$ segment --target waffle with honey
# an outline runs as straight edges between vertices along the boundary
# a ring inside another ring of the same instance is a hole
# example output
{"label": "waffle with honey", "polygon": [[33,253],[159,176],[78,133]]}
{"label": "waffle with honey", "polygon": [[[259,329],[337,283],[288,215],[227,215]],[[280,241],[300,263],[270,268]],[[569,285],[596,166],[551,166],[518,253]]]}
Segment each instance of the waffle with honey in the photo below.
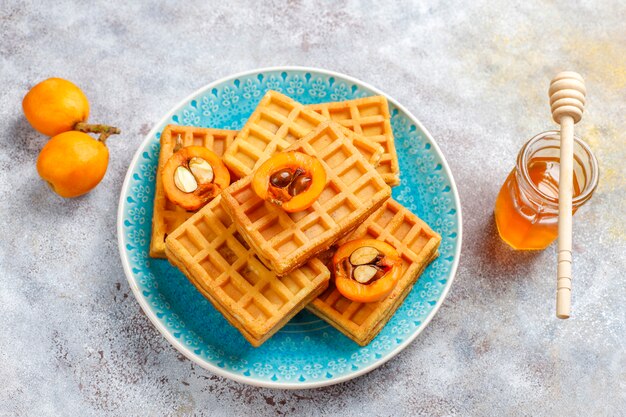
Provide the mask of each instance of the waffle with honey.
{"label": "waffle with honey", "polygon": [[341,240],[340,243],[360,238],[371,238],[386,242],[397,249],[402,261],[402,275],[392,292],[384,299],[371,303],[363,303],[355,302],[343,296],[331,282],[327,290],[307,306],[309,310],[333,326],[360,345],[365,346],[379,333],[404,300],[427,265],[438,256],[437,250],[441,239],[439,235],[428,227],[428,225],[396,201],[389,198],[382,206],[352,233]]}
{"label": "waffle with honey", "polygon": [[279,329],[307,304],[327,288],[330,274],[322,262],[314,258],[299,268],[286,275],[280,277],[266,267],[240,236],[231,219],[219,203],[222,196],[218,196],[200,210],[166,238],[166,254],[171,263],[180,269],[197,288],[253,346],[259,346]]}
{"label": "waffle with honey", "polygon": [[306,210],[294,213],[288,213],[279,207],[260,198],[252,188],[252,176],[248,176],[234,183],[222,192],[222,204],[233,219],[242,236],[259,255],[268,262],[270,267],[280,275],[288,273],[331,245],[361,223],[390,197],[391,190],[376,170],[344,135],[344,129],[335,122],[326,121],[286,150],[299,152],[315,157],[322,165],[326,173],[326,185],[315,202]]}
{"label": "waffle with honey", "polygon": [[[328,119],[317,112],[276,91],[268,91],[224,155],[224,162],[233,173],[242,178],[251,173],[259,164],[263,162],[276,152],[282,151],[309,133],[319,125]],[[377,166],[383,153],[382,146],[346,128],[342,127],[345,137],[357,148],[370,164]]]}
{"label": "waffle with honey", "polygon": [[165,238],[180,225],[194,214],[172,203],[166,196],[162,182],[161,173],[166,162],[173,154],[179,140],[179,147],[196,146],[204,146],[219,156],[223,156],[226,149],[233,141],[238,131],[213,129],[187,126],[167,125],[161,134],[160,141],[160,150],[156,178],[155,192],[152,223],[152,232],[150,246],[150,256],[154,258],[165,258]]}
{"label": "waffle with honey", "polygon": [[376,168],[388,185],[393,186],[400,184],[400,170],[391,126],[389,109],[387,99],[383,96],[373,96],[348,101],[313,104],[306,107],[334,121],[364,137],[380,144],[383,148],[383,154]]}

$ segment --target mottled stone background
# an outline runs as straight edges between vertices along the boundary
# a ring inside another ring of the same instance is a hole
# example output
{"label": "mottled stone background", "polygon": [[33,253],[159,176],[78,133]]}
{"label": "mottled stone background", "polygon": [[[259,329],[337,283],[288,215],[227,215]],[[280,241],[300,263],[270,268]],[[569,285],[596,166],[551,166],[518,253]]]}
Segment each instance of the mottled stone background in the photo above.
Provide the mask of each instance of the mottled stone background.
{"label": "mottled stone background", "polygon": [[[412,415],[617,415],[626,413],[626,238],[624,231],[626,140],[626,6],[622,0],[553,2],[492,0],[415,2],[355,2],[258,1],[166,2],[110,1],[53,2],[0,0],[0,235],[0,415],[254,415],[393,416]],[[461,194],[464,220],[464,243],[460,268],[448,298],[427,329],[398,357],[370,374],[344,384],[323,389],[293,392],[253,388],[220,378],[184,359],[152,326],[129,291],[119,258],[115,226],[118,196],[129,161],[146,133],[174,104],[204,84],[238,71],[283,64],[319,66],[349,74],[382,89],[412,111],[432,133],[449,161]],[[589,106],[577,131],[594,149],[602,167],[600,186],[591,202],[576,215],[573,317],[565,322],[554,318],[555,248],[537,254],[511,252],[497,237],[491,214],[495,196],[525,139],[552,127],[546,93],[550,78],[565,67],[580,71],[587,80]],[[80,84],[92,102],[91,120],[120,125],[124,134],[109,140],[112,162],[101,186],[85,197],[66,201],[50,192],[36,174],[35,159],[46,138],[33,131],[23,118],[20,102],[29,87],[48,76],[61,76]]]}

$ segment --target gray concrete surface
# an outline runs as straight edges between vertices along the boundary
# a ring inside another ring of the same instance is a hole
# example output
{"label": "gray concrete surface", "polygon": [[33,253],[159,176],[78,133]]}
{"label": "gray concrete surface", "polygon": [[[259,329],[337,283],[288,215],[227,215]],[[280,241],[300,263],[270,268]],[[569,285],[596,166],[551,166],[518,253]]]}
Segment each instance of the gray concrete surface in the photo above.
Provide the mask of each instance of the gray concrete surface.
{"label": "gray concrete surface", "polygon": [[[626,296],[624,214],[625,198],[626,8],[623,1],[524,2],[492,1],[377,2],[231,1],[153,3],[133,1],[53,2],[0,0],[0,228],[0,415],[212,415],[311,415],[336,416],[471,415],[624,415],[626,408]],[[153,328],[130,293],[118,256],[115,225],[118,196],[130,157],[153,124],[180,99],[211,80],[239,71],[282,64],[319,66],[349,74],[373,84],[399,100],[422,121],[439,143],[457,179],[465,216],[462,264],[448,298],[430,325],[410,347],[382,368],[350,382],[319,390],[288,392],[249,387],[217,377],[186,360]],[[587,79],[589,107],[577,131],[592,147],[601,163],[600,187],[592,201],[575,218],[575,283],[572,320],[558,322],[554,317],[555,246],[541,253],[514,253],[498,240],[491,215],[495,196],[524,140],[551,127],[546,92],[550,77],[563,68],[579,70]],[[67,78],[82,86],[92,103],[91,119],[119,125],[125,133],[110,140],[111,163],[101,186],[83,198],[65,201],[51,193],[37,175],[34,161],[46,139],[32,130],[22,116],[20,101],[30,85],[51,75]]]}

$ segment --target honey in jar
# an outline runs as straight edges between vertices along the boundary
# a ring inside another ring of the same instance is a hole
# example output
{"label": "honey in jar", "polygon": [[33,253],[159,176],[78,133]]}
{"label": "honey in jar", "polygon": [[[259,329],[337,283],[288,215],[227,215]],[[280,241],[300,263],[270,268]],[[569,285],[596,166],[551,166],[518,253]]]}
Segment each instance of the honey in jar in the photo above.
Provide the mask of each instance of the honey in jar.
{"label": "honey in jar", "polygon": [[[560,138],[558,131],[548,131],[535,136],[523,146],[518,155],[516,167],[509,174],[498,195],[495,207],[495,218],[498,231],[502,239],[514,249],[523,250],[543,250],[556,239],[558,234],[558,199]],[[598,183],[598,168],[596,159],[587,145],[575,136],[574,141],[574,163],[572,213],[590,199]]]}

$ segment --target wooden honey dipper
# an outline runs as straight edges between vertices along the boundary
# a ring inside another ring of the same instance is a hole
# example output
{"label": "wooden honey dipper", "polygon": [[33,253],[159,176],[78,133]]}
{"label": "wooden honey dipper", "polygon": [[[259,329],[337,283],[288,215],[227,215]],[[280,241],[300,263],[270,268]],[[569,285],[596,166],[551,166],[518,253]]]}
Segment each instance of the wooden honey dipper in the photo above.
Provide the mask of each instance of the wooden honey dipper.
{"label": "wooden honey dipper", "polygon": [[586,91],[583,78],[576,72],[566,71],[558,74],[551,81],[549,91],[551,109],[553,120],[560,125],[560,158],[559,191],[558,249],[557,293],[556,304],[556,314],[559,319],[566,319],[570,317],[572,270],[572,209],[573,187],[573,156],[574,140],[573,136],[574,124],[580,121],[584,110]]}

